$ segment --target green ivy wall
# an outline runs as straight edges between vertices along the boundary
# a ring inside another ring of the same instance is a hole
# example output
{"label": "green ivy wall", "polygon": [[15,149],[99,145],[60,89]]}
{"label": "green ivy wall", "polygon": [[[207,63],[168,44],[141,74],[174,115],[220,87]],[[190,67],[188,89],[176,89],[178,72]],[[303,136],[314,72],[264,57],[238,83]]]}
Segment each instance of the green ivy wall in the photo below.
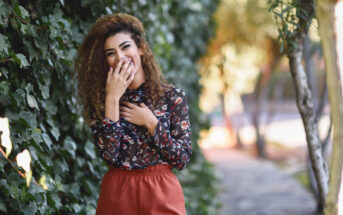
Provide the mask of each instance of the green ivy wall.
{"label": "green ivy wall", "polygon": [[[200,120],[201,112],[198,105],[198,97],[201,89],[196,64],[198,59],[206,50],[206,44],[213,35],[213,22],[211,18],[219,0],[149,0],[130,1],[126,0],[79,0],[54,0],[48,1],[38,0],[6,1],[0,0],[0,117],[8,117],[13,148],[7,159],[1,154],[0,159],[0,214],[94,214],[101,180],[107,166],[98,156],[95,150],[89,127],[85,124],[81,115],[81,108],[77,102],[73,65],[77,49],[87,31],[99,16],[116,12],[125,12],[137,16],[144,24],[149,42],[168,81],[185,90],[189,99],[192,129],[194,154],[190,165],[182,171],[176,173],[183,186],[188,214],[216,214],[219,204],[216,196],[217,190],[217,182],[212,165],[206,162],[197,145],[200,130],[209,123]],[[21,177],[11,163],[17,166],[16,155],[26,149],[30,151],[31,159],[32,179],[28,188],[24,178]],[[47,191],[35,184],[43,175],[46,178]]]}

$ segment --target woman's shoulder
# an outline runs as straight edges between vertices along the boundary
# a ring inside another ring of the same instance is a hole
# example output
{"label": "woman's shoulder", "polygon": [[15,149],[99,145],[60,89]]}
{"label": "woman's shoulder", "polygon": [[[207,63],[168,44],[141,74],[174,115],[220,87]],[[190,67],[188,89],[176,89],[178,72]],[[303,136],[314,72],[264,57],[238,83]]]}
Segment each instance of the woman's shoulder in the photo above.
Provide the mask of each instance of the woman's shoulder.
{"label": "woman's shoulder", "polygon": [[178,97],[185,97],[186,95],[184,90],[179,87],[175,86],[177,85],[171,84],[167,83],[169,84],[162,84],[163,91],[165,92],[165,95],[172,99],[176,99]]}

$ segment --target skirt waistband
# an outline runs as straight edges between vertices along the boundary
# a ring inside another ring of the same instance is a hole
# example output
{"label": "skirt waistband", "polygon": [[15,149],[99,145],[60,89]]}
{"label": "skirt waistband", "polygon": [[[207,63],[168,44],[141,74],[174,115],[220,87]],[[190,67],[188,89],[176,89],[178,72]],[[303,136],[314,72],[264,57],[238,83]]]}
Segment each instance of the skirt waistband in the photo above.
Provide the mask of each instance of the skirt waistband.
{"label": "skirt waistband", "polygon": [[138,176],[144,176],[157,175],[161,175],[169,172],[170,174],[172,167],[168,164],[159,164],[152,166],[148,166],[148,167],[144,169],[126,170],[117,167],[111,166],[110,166],[108,171],[112,173],[125,174],[125,175]]}

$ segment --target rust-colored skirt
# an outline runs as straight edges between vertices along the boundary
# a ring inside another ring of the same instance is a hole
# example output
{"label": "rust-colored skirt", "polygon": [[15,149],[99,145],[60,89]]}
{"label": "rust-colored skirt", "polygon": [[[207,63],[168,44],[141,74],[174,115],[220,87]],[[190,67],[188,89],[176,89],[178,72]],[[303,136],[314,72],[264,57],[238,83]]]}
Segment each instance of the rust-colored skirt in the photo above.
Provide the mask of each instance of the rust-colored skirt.
{"label": "rust-colored skirt", "polygon": [[176,176],[172,173],[170,165],[158,164],[158,165],[148,167],[142,170],[123,170],[118,168],[112,167],[109,168],[102,181],[96,212],[96,215],[186,215],[184,197],[182,188]]}

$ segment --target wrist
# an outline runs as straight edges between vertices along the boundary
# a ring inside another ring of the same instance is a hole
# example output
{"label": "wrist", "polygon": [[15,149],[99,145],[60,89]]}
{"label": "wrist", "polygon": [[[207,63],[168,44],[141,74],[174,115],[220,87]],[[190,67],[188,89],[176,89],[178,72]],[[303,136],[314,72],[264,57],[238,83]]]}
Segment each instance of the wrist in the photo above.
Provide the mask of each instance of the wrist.
{"label": "wrist", "polygon": [[107,96],[105,101],[106,105],[110,105],[119,104],[119,98],[111,97]]}
{"label": "wrist", "polygon": [[119,120],[119,100],[107,100],[106,98],[105,105],[105,117],[109,118],[110,119],[115,122],[115,121]]}
{"label": "wrist", "polygon": [[148,130],[151,136],[153,136],[155,130],[158,122],[158,119],[154,116],[149,120],[148,120],[145,126]]}

